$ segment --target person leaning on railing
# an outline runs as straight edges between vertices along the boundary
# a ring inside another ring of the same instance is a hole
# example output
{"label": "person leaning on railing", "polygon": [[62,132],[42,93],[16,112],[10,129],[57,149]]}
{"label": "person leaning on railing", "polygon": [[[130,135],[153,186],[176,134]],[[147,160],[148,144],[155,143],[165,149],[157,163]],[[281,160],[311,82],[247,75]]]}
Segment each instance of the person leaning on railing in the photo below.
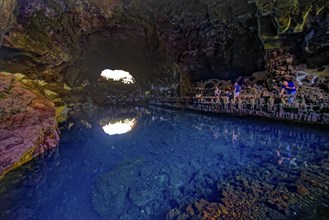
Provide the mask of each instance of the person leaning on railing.
{"label": "person leaning on railing", "polygon": [[283,83],[280,95],[282,96],[285,92],[288,94],[288,103],[291,104],[294,102],[294,97],[295,99],[296,93],[297,93],[296,88],[293,82],[283,81]]}
{"label": "person leaning on railing", "polygon": [[215,93],[216,103],[218,103],[220,102],[220,100],[221,91],[218,86],[215,87],[214,95]]}

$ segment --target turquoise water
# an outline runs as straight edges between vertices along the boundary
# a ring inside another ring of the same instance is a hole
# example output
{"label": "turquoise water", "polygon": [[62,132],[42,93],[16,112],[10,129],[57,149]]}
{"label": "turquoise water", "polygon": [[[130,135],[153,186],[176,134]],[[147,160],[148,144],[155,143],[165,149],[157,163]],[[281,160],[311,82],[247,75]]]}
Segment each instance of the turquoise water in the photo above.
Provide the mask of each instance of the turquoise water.
{"label": "turquoise water", "polygon": [[[203,115],[189,112],[155,108],[146,109],[138,108],[97,112],[91,115],[76,116],[64,125],[60,146],[55,150],[11,173],[0,181],[0,219],[165,219],[167,212],[173,208],[183,209],[187,205],[202,198],[212,202],[220,202],[223,196],[220,192],[229,184],[236,193],[246,193],[257,200],[260,206],[263,218],[289,218],[293,217],[328,218],[329,208],[328,183],[329,131],[270,122],[262,122],[257,120],[237,119],[232,117]],[[110,135],[104,132],[103,127],[110,122],[120,121],[133,118],[135,123],[130,132],[118,135]],[[262,196],[239,187],[237,177],[243,177],[251,183],[257,181],[264,183]],[[285,203],[289,206],[283,206],[281,201],[272,201],[270,190],[279,189],[287,195]],[[298,186],[303,185],[307,190]]]}

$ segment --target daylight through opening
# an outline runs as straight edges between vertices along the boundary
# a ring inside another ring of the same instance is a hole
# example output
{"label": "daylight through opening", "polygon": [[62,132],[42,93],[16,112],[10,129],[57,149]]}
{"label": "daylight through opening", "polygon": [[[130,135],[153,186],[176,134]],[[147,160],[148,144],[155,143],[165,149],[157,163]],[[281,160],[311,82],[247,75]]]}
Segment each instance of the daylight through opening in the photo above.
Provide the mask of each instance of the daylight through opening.
{"label": "daylight through opening", "polygon": [[116,70],[106,69],[102,71],[101,76],[107,79],[111,79],[115,81],[121,81],[126,84],[135,83],[135,81],[133,77],[129,72],[122,70]]}

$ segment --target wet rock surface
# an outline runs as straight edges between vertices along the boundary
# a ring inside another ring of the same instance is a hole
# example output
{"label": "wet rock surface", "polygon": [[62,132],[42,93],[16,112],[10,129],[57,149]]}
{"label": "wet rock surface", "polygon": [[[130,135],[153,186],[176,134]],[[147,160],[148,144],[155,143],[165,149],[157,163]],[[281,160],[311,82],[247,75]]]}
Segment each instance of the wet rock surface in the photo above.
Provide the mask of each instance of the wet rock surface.
{"label": "wet rock surface", "polygon": [[4,75],[0,74],[0,130],[0,145],[1,149],[0,158],[0,175],[2,175],[26,162],[31,160],[35,157],[42,154],[49,149],[54,148],[59,144],[59,131],[57,127],[56,117],[54,104],[42,96],[33,92],[12,76]]}

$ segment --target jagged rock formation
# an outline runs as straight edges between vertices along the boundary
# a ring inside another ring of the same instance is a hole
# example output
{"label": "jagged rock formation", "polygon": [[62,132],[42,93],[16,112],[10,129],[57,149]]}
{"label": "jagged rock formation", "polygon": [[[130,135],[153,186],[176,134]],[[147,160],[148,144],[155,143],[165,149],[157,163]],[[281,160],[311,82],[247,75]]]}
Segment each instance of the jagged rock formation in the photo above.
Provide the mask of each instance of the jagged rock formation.
{"label": "jagged rock formation", "polygon": [[3,37],[0,68],[11,72],[38,73],[42,72],[53,76],[57,81],[65,80],[78,85],[84,78],[97,79],[101,68],[110,65],[114,68],[121,68],[130,71],[138,81],[147,85],[149,80],[164,84],[181,79],[180,75],[193,81],[210,78],[233,79],[240,75],[248,75],[264,68],[264,49],[272,49],[284,46],[296,57],[296,62],[306,62],[309,66],[318,67],[327,64],[328,34],[328,1],[272,1],[266,0],[246,1],[214,1],[210,0],[201,2],[172,0],[124,1],[99,1],[95,0],[71,1],[54,0],[46,1],[31,1],[19,0],[2,2],[0,13],[5,19],[1,21],[0,32]]}
{"label": "jagged rock formation", "polygon": [[0,25],[0,45],[1,45],[4,34],[9,31],[10,27],[11,28],[15,21],[15,16],[14,18],[13,12],[16,6],[15,0],[11,0],[7,1],[1,1],[0,4],[0,8],[3,10],[0,10],[0,15],[2,19],[1,18]]}
{"label": "jagged rock formation", "polygon": [[54,148],[59,144],[59,132],[57,128],[55,109],[54,104],[40,95],[33,92],[26,87],[12,76],[7,76],[0,73],[0,160],[0,177],[11,170],[29,161],[38,155],[43,154],[46,150]]}

